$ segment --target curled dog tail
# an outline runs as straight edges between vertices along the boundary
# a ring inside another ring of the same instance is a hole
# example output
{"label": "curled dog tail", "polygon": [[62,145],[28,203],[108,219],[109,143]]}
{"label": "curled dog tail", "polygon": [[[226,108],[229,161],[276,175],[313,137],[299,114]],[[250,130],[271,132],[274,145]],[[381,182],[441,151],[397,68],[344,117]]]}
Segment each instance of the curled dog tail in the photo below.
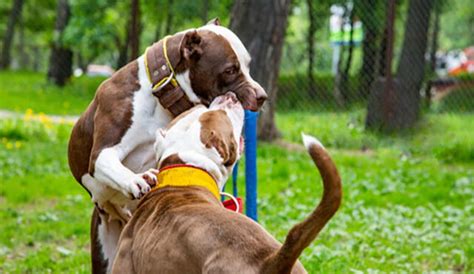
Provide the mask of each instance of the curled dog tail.
{"label": "curled dog tail", "polygon": [[342,194],[341,180],[336,167],[328,153],[320,142],[314,137],[302,134],[304,144],[318,169],[322,178],[324,188],[322,199],[316,208],[307,219],[293,227],[289,232],[282,247],[275,253],[267,258],[261,273],[276,274],[290,273],[295,263],[302,252],[317,236],[322,229],[339,208],[341,202]]}

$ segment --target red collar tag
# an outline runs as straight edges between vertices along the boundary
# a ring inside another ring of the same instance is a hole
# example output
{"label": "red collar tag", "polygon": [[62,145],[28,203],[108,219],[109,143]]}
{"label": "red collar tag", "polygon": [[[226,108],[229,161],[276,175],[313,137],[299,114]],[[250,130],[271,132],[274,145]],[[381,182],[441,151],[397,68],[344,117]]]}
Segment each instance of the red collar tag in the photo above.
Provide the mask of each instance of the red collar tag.
{"label": "red collar tag", "polygon": [[[235,211],[237,207],[236,206],[235,202],[231,199],[223,202],[222,203],[225,208],[229,210]],[[239,213],[243,213],[243,206],[242,199],[239,197],[236,198],[236,199],[239,205]]]}

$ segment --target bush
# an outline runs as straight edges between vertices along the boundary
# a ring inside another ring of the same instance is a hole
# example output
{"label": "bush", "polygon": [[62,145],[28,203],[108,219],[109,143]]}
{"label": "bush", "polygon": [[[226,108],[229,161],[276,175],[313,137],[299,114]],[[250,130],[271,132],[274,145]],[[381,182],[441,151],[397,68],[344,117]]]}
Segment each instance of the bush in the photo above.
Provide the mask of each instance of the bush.
{"label": "bush", "polygon": [[[285,110],[336,110],[341,109],[336,102],[333,94],[334,86],[334,76],[329,74],[321,74],[315,75],[315,79],[314,90],[311,89],[307,75],[302,73],[297,73],[293,74],[280,75],[277,83],[278,89],[278,93],[277,108]],[[359,96],[357,92],[358,82],[358,77],[350,75],[347,91],[348,100],[346,103],[346,108],[349,108],[358,103],[364,102],[361,96]]]}
{"label": "bush", "polygon": [[447,95],[435,106],[435,110],[441,112],[474,112],[474,87],[462,87],[452,91]]}

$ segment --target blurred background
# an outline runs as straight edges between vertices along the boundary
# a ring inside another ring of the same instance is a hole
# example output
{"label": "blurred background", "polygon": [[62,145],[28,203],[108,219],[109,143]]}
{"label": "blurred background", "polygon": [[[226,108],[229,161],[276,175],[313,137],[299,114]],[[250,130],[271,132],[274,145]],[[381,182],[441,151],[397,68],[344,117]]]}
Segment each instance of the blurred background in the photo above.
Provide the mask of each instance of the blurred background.
{"label": "blurred background", "polygon": [[169,34],[201,26],[216,17],[240,37],[252,56],[251,75],[268,91],[269,99],[260,114],[259,137],[263,141],[259,147],[259,211],[261,224],[282,241],[291,225],[302,219],[312,209],[322,190],[313,168],[299,143],[301,131],[315,135],[329,148],[339,166],[345,187],[344,206],[319,240],[301,258],[311,272],[342,273],[363,271],[470,272],[474,270],[474,137],[474,6],[471,0],[221,0],[182,1],[178,0],[2,0],[0,6],[0,217],[0,271],[11,272],[88,272],[88,225],[92,204],[86,194],[69,174],[66,158],[67,141],[74,121],[86,109],[100,83],[121,67],[141,55],[148,46]]}
{"label": "blurred background", "polygon": [[[114,71],[143,53],[146,47],[168,34],[202,25],[212,18],[219,17],[223,24],[236,31],[256,58],[274,47],[275,51],[270,54],[275,68],[268,68],[262,58],[253,64],[252,71],[271,93],[277,93],[269,107],[281,110],[339,111],[356,108],[368,108],[372,93],[371,112],[388,112],[383,114],[370,113],[366,126],[377,129],[386,125],[390,131],[411,126],[418,118],[419,110],[434,112],[468,112],[473,110],[474,36],[474,9],[469,0],[435,0],[412,3],[407,0],[390,2],[377,0],[341,1],[317,1],[303,0],[287,1],[280,7],[274,7],[272,1],[237,1],[236,6],[248,7],[249,11],[232,7],[235,1],[178,1],[174,0],[130,1],[101,0],[97,1],[77,0],[60,1],[44,0],[7,0],[0,4],[1,69],[36,76],[42,75],[57,86],[65,86],[84,75],[90,77],[110,76]],[[260,28],[263,13],[272,19],[266,19],[274,27]],[[390,108],[382,110],[378,107],[382,98],[387,98]],[[274,36],[272,41],[263,41],[270,32]],[[264,138],[273,139],[277,132],[270,132]],[[9,102],[3,102],[7,108],[16,108]],[[94,87],[84,92],[94,93]],[[383,120],[401,120],[389,123]]]}

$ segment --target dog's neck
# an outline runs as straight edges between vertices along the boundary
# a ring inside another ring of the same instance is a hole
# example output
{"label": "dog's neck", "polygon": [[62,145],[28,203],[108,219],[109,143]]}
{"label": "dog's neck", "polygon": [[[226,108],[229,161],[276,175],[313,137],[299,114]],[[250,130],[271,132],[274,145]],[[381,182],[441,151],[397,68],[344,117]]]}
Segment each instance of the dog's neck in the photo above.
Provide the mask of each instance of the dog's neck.
{"label": "dog's neck", "polygon": [[[174,165],[187,165],[199,168],[209,173],[214,179],[218,187],[219,191],[222,191],[229,174],[228,170],[226,167],[218,165],[213,159],[211,159],[205,155],[204,155],[190,151],[183,153],[179,153],[179,156],[175,155],[169,156],[163,161],[161,163],[159,167],[160,170]],[[215,159],[218,161],[220,159]]]}
{"label": "dog's neck", "polygon": [[[152,88],[150,92],[158,99],[159,103],[175,117],[181,113],[189,109],[195,104],[200,103],[200,100],[192,89],[189,77],[189,73],[186,68],[186,65],[182,56],[180,47],[184,34],[180,33],[162,39],[145,50],[144,59],[147,76]],[[165,84],[160,84],[168,77],[173,78]],[[162,87],[156,90],[157,85]]]}

